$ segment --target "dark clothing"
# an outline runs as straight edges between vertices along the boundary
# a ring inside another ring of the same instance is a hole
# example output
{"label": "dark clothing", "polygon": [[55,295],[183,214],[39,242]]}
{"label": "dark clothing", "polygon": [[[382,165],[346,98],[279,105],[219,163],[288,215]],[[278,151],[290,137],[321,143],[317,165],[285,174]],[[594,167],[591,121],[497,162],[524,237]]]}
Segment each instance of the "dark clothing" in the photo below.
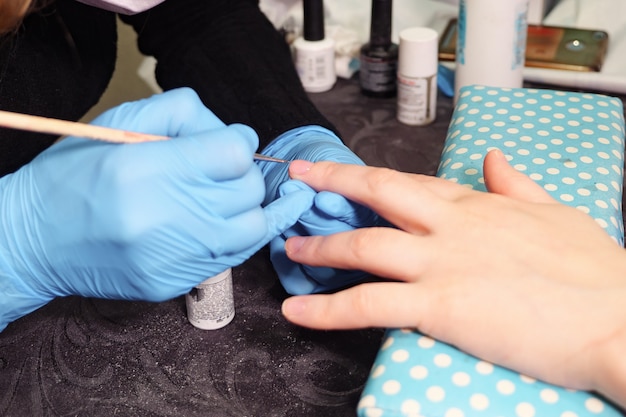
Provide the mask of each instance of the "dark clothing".
{"label": "dark clothing", "polygon": [[[185,86],[193,88],[207,106],[227,124],[237,122],[251,125],[259,135],[262,148],[279,134],[295,127],[312,124],[333,128],[312,103],[303,89],[293,66],[288,45],[260,10],[256,0],[168,0],[148,11],[132,16],[120,16],[122,20],[136,28],[140,51],[157,59],[156,79],[164,90]],[[98,101],[109,83],[115,67],[117,35],[116,14],[79,3],[73,0],[57,0],[41,11],[28,17],[16,35],[6,36],[0,41],[0,109],[77,121]],[[0,176],[15,171],[53,143],[55,136],[3,129],[0,133]]]}

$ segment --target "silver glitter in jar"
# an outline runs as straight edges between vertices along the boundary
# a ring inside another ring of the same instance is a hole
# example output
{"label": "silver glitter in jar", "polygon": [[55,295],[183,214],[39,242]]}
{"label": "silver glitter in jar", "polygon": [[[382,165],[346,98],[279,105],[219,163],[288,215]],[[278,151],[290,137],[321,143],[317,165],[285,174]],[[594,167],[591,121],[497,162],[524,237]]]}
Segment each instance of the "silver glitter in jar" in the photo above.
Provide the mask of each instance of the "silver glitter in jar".
{"label": "silver glitter in jar", "polygon": [[196,327],[205,330],[213,330],[221,328],[230,323],[234,317],[235,313],[232,278],[232,268],[228,269],[202,282],[192,289],[186,296],[187,313],[189,322]]}

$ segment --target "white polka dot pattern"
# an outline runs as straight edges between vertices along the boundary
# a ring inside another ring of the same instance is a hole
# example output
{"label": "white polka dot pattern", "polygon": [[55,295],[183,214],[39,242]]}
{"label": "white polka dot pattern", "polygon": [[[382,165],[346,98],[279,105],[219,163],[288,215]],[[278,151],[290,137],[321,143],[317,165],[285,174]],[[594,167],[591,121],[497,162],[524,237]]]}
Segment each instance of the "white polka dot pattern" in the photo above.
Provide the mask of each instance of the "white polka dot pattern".
{"label": "white polka dot pattern", "polygon": [[535,89],[508,89],[475,86],[466,88],[461,93],[451,121],[437,176],[484,191],[485,185],[482,176],[482,161],[488,151],[497,148],[504,152],[512,165],[541,185],[558,201],[579,208],[590,215],[622,246],[624,233],[621,202],[624,161],[624,124],[622,103],[619,99],[602,95]]}
{"label": "white polka dot pattern", "polygon": [[[622,103],[617,99],[601,95],[526,89],[507,89],[474,86],[463,88],[451,121],[438,172],[439,176],[479,190],[485,190],[482,174],[482,161],[489,149],[500,148],[515,168],[525,173],[542,186],[557,200],[578,208],[590,215],[621,245],[624,240],[621,199],[624,145],[624,125]],[[590,393],[563,389],[480,360],[449,345],[434,340],[414,331],[391,329],[387,333],[361,397],[357,412],[359,417],[617,417],[623,415],[608,403]]]}
{"label": "white polka dot pattern", "polygon": [[387,332],[384,343],[379,352],[360,400],[357,411],[359,417],[561,417],[618,417],[623,416],[608,403],[590,393],[566,389],[542,382],[480,360],[464,353],[451,346],[434,340],[414,331],[394,329]]}

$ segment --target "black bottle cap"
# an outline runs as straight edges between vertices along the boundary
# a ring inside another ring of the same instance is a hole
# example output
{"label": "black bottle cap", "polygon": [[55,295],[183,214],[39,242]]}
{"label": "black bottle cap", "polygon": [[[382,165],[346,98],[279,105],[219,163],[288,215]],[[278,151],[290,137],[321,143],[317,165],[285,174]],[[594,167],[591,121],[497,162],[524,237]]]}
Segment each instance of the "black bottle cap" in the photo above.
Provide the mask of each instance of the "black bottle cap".
{"label": "black bottle cap", "polygon": [[303,36],[305,40],[312,41],[316,41],[323,40],[325,36],[324,29],[324,13],[323,0],[303,0],[303,17],[304,25]]}
{"label": "black bottle cap", "polygon": [[392,0],[372,0],[371,24],[370,33],[370,45],[373,47],[388,47],[391,43],[392,11]]}

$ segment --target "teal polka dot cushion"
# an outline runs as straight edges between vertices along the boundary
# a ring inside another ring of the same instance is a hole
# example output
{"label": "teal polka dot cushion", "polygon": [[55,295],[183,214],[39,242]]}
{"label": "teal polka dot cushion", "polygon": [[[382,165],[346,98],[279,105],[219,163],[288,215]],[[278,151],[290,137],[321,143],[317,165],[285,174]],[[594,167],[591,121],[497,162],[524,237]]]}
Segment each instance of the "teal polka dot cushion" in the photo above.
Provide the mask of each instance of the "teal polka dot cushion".
{"label": "teal polka dot cushion", "polygon": [[514,167],[528,175],[564,204],[572,205],[590,214],[613,237],[622,245],[624,232],[621,207],[624,143],[624,125],[622,103],[619,99],[601,95],[531,89],[501,89],[473,86],[462,91],[452,118],[437,175],[479,190],[485,190],[482,174],[482,161],[488,150],[495,148],[501,149]]}
{"label": "teal polka dot cushion", "polygon": [[[618,99],[602,95],[535,89],[506,89],[476,86],[462,88],[450,125],[437,175],[478,190],[485,190],[482,168],[483,158],[490,149],[500,148],[515,168],[527,174],[546,189],[557,200],[576,207],[592,216],[619,244],[623,245],[624,237],[621,205],[624,161],[624,124],[622,102]],[[620,411],[602,398],[592,393],[567,389],[549,384],[481,360],[413,330],[388,329],[361,396],[357,411],[359,417],[594,417],[612,417],[623,416]]]}

